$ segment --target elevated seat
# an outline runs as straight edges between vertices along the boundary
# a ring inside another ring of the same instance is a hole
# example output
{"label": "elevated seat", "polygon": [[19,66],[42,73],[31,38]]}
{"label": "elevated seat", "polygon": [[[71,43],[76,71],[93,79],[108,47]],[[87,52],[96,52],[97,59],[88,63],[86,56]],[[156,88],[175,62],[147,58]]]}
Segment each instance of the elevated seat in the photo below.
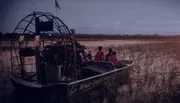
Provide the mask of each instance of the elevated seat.
{"label": "elevated seat", "polygon": [[21,48],[19,51],[20,56],[26,57],[29,56],[35,56],[35,50],[32,48],[27,47],[25,48]]}

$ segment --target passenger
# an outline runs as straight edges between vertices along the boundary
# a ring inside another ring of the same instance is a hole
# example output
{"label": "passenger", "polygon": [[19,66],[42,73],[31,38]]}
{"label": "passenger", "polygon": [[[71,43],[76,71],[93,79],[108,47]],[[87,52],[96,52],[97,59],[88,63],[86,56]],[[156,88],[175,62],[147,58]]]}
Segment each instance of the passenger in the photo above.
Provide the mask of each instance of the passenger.
{"label": "passenger", "polygon": [[95,56],[94,60],[97,61],[104,61],[104,52],[102,50],[102,46],[99,46],[98,49],[98,51]]}
{"label": "passenger", "polygon": [[83,50],[81,49],[77,49],[77,54],[76,61],[78,64],[78,65],[82,66],[85,62],[84,55],[83,54]]}
{"label": "passenger", "polygon": [[86,56],[86,60],[89,62],[92,61],[92,55],[90,50],[87,50]]}
{"label": "passenger", "polygon": [[86,63],[85,52],[82,48],[80,52],[80,53],[82,64]]}
{"label": "passenger", "polygon": [[112,56],[112,48],[109,48],[109,51],[106,55],[105,61],[109,61],[107,60],[109,56]]}
{"label": "passenger", "polygon": [[81,59],[81,63],[84,64],[86,64],[91,61],[91,54],[89,54],[89,50],[87,49],[81,49],[79,53]]}
{"label": "passenger", "polygon": [[118,63],[117,57],[116,56],[116,52],[114,50],[112,53],[112,56],[109,56],[107,60],[110,62],[111,62],[115,65],[119,64]]}

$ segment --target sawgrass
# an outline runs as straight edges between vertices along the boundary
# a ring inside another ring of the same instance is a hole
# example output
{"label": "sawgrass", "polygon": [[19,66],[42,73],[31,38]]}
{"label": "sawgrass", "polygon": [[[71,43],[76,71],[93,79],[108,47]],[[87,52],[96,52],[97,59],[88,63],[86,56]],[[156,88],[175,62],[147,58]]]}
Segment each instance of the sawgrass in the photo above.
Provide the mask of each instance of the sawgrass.
{"label": "sawgrass", "polygon": [[[117,103],[172,103],[173,101],[173,97],[174,97],[179,94],[179,90],[178,90],[180,82],[180,42],[176,41],[162,41],[164,40],[158,41],[146,41],[140,40],[142,41],[124,40],[112,40],[108,41],[82,41],[81,43],[89,47],[92,52],[93,55],[95,55],[98,46],[100,46],[100,45],[104,47],[104,51],[107,52],[109,47],[111,47],[115,50],[117,51],[117,55],[119,60],[121,59],[134,60],[134,66],[132,70],[130,71],[131,83],[127,85],[122,86],[118,88]],[[0,76],[5,75],[10,75],[10,53],[8,49],[6,50],[0,50]],[[31,58],[30,61],[32,61]]]}
{"label": "sawgrass", "polygon": [[121,45],[121,41],[114,41],[114,45],[112,42],[109,44],[106,42],[99,41],[99,44],[96,40],[96,43],[91,44],[87,42],[87,44],[94,54],[95,54],[97,49],[96,49],[98,45],[102,45],[104,47],[104,51],[107,52],[108,48],[111,47],[115,50],[117,51],[117,55],[119,60],[121,59],[134,60],[134,68],[132,69],[130,74],[131,78],[131,82],[129,85],[125,85],[121,87],[119,87],[118,92],[117,103],[171,103],[174,101],[174,97],[180,92],[178,90],[180,82],[180,46],[179,48],[180,43],[176,41],[166,41],[152,42],[154,41],[145,42],[139,43],[141,42],[136,42],[132,43],[132,41],[127,42],[123,44],[123,42]]}

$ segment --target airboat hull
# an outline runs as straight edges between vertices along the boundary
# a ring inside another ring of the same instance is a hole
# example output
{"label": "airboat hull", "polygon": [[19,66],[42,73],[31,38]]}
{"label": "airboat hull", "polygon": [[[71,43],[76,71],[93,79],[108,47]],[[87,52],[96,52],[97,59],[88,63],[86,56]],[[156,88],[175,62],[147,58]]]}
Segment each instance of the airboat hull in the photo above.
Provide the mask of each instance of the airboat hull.
{"label": "airboat hull", "polygon": [[49,90],[53,90],[55,88],[60,90],[60,89],[65,90],[68,95],[72,95],[79,92],[85,91],[89,89],[93,88],[101,84],[106,83],[108,83],[107,84],[111,82],[116,81],[117,84],[118,82],[118,86],[119,86],[130,83],[129,82],[129,71],[132,67],[132,61],[125,61],[123,62],[127,65],[121,68],[115,69],[108,72],[107,72],[97,75],[80,80],[74,81],[69,83],[65,83],[61,82],[52,84],[44,85],[37,84],[33,82],[29,82],[17,77],[12,76],[10,77],[9,77],[12,82],[15,89],[22,91],[35,91],[35,92],[43,90],[44,92]]}

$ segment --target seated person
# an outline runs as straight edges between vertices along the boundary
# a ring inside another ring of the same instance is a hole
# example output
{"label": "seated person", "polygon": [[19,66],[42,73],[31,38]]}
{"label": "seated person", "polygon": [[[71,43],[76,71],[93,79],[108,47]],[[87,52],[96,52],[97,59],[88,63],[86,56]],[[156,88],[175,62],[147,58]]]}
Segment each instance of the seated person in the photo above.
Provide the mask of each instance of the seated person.
{"label": "seated person", "polygon": [[78,51],[78,57],[79,55],[78,59],[79,58],[81,64],[84,65],[85,65],[91,61],[92,61],[91,58],[92,60],[91,55],[87,50],[81,49]]}
{"label": "seated person", "polygon": [[105,61],[108,61],[107,58],[108,60],[108,57],[112,55],[112,48],[109,48],[109,51],[106,55]]}
{"label": "seated person", "polygon": [[92,57],[91,51],[89,50],[86,58],[87,58],[88,61],[92,61],[93,60]]}
{"label": "seated person", "polygon": [[104,61],[104,52],[102,50],[102,46],[99,46],[98,49],[97,54],[96,52],[95,59],[93,60],[98,61]]}
{"label": "seated person", "polygon": [[111,57],[110,55],[107,59],[107,61],[111,62],[115,65],[119,64],[118,63],[117,56],[116,58],[116,53],[117,52],[113,51]]}

